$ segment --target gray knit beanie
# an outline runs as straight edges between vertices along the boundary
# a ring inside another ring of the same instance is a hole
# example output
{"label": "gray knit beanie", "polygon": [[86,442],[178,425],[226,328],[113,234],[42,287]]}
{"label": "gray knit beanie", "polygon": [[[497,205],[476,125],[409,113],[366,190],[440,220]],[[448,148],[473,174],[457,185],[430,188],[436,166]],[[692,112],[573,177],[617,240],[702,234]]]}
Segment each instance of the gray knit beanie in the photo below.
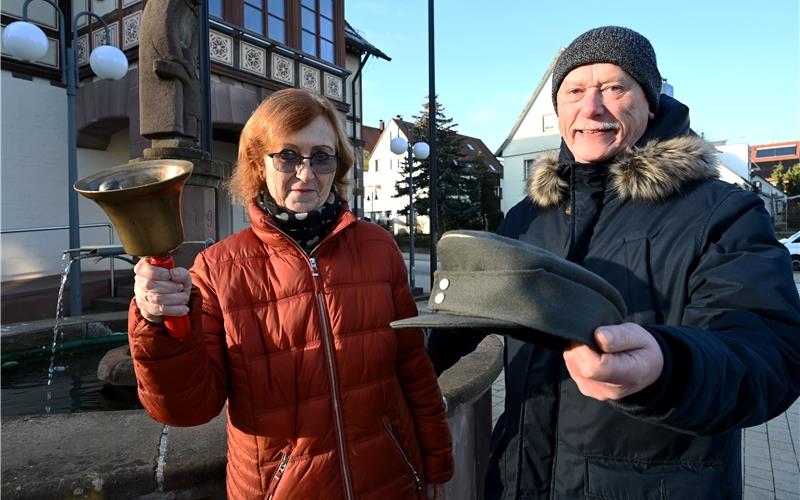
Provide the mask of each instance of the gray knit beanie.
{"label": "gray knit beanie", "polygon": [[655,113],[658,108],[662,79],[658,69],[654,50],[648,39],[631,29],[615,26],[604,26],[587,31],[574,40],[564,51],[557,60],[553,72],[552,101],[557,113],[557,92],[563,80],[569,72],[580,66],[597,63],[609,63],[619,66],[640,84],[649,103],[650,110]]}

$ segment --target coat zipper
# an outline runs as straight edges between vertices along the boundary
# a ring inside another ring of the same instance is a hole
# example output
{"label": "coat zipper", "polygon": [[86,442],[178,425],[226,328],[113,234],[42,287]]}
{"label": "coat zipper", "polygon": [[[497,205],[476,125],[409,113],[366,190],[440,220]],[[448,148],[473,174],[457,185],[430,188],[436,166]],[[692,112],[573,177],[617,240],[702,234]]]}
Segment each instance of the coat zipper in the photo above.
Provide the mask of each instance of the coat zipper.
{"label": "coat zipper", "polygon": [[[319,273],[316,258],[307,255],[297,242],[270,221],[264,216],[261,221],[286,237],[288,241],[296,247],[309,264],[314,282],[317,302],[323,329],[322,338],[329,378],[334,416],[335,431],[337,442],[337,448],[346,500],[354,500],[350,472],[348,466],[346,445],[344,435],[343,419],[338,390],[338,382],[335,365],[332,342],[332,334],[327,319],[327,314],[319,283]],[[314,253],[331,236],[330,234],[312,249],[310,253]]]}
{"label": "coat zipper", "polygon": [[288,464],[289,458],[289,452],[284,452],[280,462],[275,472],[270,480],[269,487],[266,494],[266,500],[272,500],[275,492]]}
{"label": "coat zipper", "polygon": [[310,257],[309,259],[315,283],[315,293],[323,326],[322,336],[331,388],[334,416],[340,463],[346,498],[352,500],[353,496],[350,474],[348,467],[346,443],[344,438],[343,419],[338,390],[338,384],[332,342],[332,337],[327,319],[327,315],[323,297],[319,290],[319,273],[316,258]]}
{"label": "coat zipper", "polygon": [[405,462],[411,474],[416,485],[417,492],[422,489],[422,484],[421,480],[417,471],[411,462],[394,434],[391,424],[387,422],[386,427],[388,434],[398,450],[402,458]]}

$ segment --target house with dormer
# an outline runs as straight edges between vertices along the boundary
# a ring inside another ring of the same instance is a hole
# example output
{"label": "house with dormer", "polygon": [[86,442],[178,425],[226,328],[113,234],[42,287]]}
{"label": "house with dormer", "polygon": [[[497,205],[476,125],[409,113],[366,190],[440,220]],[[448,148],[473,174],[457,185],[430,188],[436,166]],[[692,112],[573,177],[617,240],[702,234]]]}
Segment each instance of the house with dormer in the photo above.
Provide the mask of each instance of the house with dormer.
{"label": "house with dormer", "polygon": [[[381,121],[378,128],[363,127],[365,142],[364,149],[370,151],[365,167],[364,175],[364,212],[366,217],[388,228],[396,234],[402,230],[408,231],[408,222],[406,217],[399,213],[409,205],[408,197],[396,197],[396,185],[403,180],[402,166],[407,160],[405,154],[399,155],[393,153],[390,148],[390,141],[398,136],[413,143],[421,139],[415,136],[413,124],[396,117],[385,122]],[[503,165],[480,138],[457,134],[460,147],[457,161],[463,165],[477,165],[479,161],[486,165],[489,171],[497,176],[494,192],[498,209],[502,194],[500,187],[504,169]],[[430,232],[428,216],[415,215],[416,230],[426,234]],[[415,192],[421,193],[427,192],[428,186],[415,186]]]}

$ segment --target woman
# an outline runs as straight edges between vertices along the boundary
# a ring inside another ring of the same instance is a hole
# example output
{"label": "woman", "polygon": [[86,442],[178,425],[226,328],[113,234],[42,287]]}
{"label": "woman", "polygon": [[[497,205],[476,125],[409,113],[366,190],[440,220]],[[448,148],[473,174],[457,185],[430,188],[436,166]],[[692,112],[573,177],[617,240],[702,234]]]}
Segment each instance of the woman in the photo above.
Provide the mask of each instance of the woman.
{"label": "woman", "polygon": [[[231,183],[233,197],[246,202],[251,226],[199,253],[190,272],[180,268],[165,270],[140,261],[136,266],[135,295],[129,314],[129,336],[142,403],[153,418],[169,425],[193,426],[212,420],[228,402],[228,448],[227,489],[229,498],[379,499],[433,498],[453,473],[452,445],[442,397],[419,330],[393,331],[389,321],[417,314],[402,257],[392,237],[379,226],[356,219],[339,194],[355,157],[329,100],[292,88],[275,93],[258,107],[242,130],[237,168]],[[162,324],[162,316],[178,316],[189,313],[193,332],[184,342],[169,338]]]}

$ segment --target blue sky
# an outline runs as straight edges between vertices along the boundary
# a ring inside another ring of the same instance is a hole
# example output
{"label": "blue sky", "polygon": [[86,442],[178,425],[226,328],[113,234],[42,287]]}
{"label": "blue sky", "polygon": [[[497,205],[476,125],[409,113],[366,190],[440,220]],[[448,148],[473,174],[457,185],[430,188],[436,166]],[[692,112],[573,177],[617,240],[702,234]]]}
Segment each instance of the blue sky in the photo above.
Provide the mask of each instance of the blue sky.
{"label": "blue sky", "polygon": [[[673,85],[675,97],[690,107],[692,127],[712,140],[754,144],[800,139],[800,0],[727,1],[713,0],[675,0],[661,3],[625,0],[611,2],[510,0],[435,0],[436,91],[447,115],[455,119],[459,133],[479,137],[494,151],[506,137],[557,51],[589,28],[611,24],[631,27],[649,38],[656,51],[660,72]],[[365,123],[370,126],[399,114],[409,119],[421,110],[428,91],[427,0],[346,0],[346,18],[365,38],[392,58],[392,62],[370,58],[364,70]]]}

